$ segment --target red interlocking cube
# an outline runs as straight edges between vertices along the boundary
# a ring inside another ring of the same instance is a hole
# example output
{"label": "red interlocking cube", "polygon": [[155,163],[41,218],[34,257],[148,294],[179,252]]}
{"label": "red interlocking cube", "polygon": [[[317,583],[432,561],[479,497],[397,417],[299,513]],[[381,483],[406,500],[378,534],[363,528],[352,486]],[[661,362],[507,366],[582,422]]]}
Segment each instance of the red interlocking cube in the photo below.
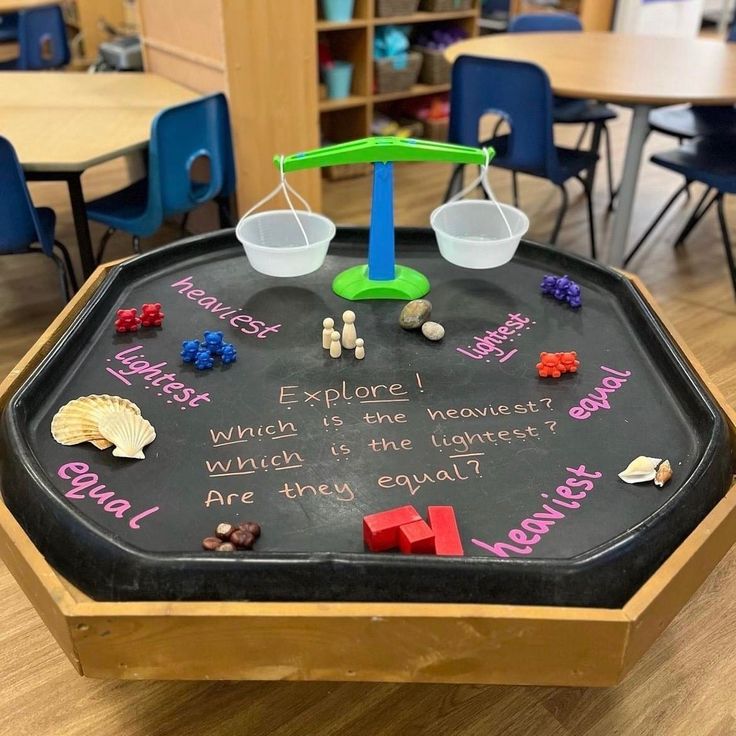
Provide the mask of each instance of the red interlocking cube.
{"label": "red interlocking cube", "polygon": [[434,535],[435,554],[442,556],[463,556],[464,552],[458,528],[454,510],[452,506],[428,506],[428,521]]}
{"label": "red interlocking cube", "polygon": [[120,333],[133,332],[138,331],[140,324],[140,320],[137,315],[137,310],[134,308],[130,309],[118,309],[116,314],[115,327],[116,331]]}
{"label": "red interlocking cube", "polygon": [[421,517],[412,505],[404,506],[364,516],[363,521],[363,539],[370,551],[377,552],[397,548],[399,544],[399,528],[416,521],[421,521]]}
{"label": "red interlocking cube", "polygon": [[434,554],[435,550],[435,536],[433,530],[429,527],[427,523],[421,520],[400,526],[398,534],[400,551],[405,554]]}
{"label": "red interlocking cube", "polygon": [[165,315],[161,310],[161,303],[147,303],[142,305],[141,323],[143,327],[161,326]]}

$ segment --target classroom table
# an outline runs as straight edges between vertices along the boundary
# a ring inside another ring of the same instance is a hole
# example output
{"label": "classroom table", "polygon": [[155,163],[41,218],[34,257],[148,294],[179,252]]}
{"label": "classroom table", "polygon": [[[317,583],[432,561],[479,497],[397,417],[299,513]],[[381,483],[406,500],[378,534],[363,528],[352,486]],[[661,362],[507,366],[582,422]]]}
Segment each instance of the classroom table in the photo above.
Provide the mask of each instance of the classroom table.
{"label": "classroom table", "polygon": [[0,0],[0,14],[16,12],[28,9],[52,5],[60,5],[60,2],[54,2],[51,0]]}
{"label": "classroom table", "polygon": [[95,263],[81,182],[82,172],[94,165],[144,149],[148,145],[152,120],[161,109],[196,98],[196,93],[157,75],[144,73],[127,74],[113,73],[95,74],[68,72],[0,72],[0,134],[12,142],[28,180],[63,181],[67,183],[84,278],[94,271]]}
{"label": "classroom table", "polygon": [[464,54],[532,62],[546,70],[555,94],[575,98],[592,99],[631,107],[633,111],[608,258],[610,265],[619,266],[623,263],[642,152],[649,129],[648,114],[655,107],[673,104],[730,105],[736,103],[736,45],[714,40],[657,37],[605,32],[525,34],[503,34],[479,37],[460,42],[448,48],[444,55],[451,61]]}

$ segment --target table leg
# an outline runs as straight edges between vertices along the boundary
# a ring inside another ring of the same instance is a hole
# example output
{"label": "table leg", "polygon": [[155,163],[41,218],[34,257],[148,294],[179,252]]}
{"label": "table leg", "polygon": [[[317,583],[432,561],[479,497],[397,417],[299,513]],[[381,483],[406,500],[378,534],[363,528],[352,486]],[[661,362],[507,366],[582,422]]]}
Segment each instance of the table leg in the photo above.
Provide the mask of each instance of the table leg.
{"label": "table leg", "polygon": [[634,105],[633,112],[633,117],[629,134],[623,172],[617,200],[617,210],[614,217],[614,222],[608,256],[608,264],[617,267],[622,266],[628,237],[632,211],[643,147],[649,131],[648,117],[652,106],[644,104]]}
{"label": "table leg", "polygon": [[92,246],[91,238],[84,199],[81,184],[81,173],[70,173],[67,178],[67,182],[78,247],[80,255],[83,275],[85,279],[89,277],[95,269],[96,264]]}

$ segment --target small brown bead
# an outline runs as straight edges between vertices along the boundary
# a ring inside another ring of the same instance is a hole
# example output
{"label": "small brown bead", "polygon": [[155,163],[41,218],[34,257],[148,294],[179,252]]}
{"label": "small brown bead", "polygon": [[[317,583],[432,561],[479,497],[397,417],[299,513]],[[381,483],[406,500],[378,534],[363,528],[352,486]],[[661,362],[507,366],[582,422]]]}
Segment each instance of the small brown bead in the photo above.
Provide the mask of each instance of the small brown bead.
{"label": "small brown bead", "polygon": [[219,538],[215,537],[207,537],[202,541],[202,545],[203,549],[210,551],[216,550],[220,547],[223,542]]}
{"label": "small brown bead", "polygon": [[252,534],[255,538],[259,537],[261,533],[261,529],[259,524],[255,522],[247,521],[238,524],[238,529]]}
{"label": "small brown bead", "polygon": [[246,549],[251,549],[255,541],[254,535],[249,532],[238,529],[231,534],[230,539],[231,543],[235,545],[237,548]]}
{"label": "small brown bead", "polygon": [[216,551],[221,552],[231,552],[235,551],[235,547],[232,543],[228,542],[224,542],[218,547]]}
{"label": "small brown bead", "polygon": [[222,540],[228,540],[231,533],[236,529],[233,525],[229,523],[219,523],[216,529],[216,536]]}

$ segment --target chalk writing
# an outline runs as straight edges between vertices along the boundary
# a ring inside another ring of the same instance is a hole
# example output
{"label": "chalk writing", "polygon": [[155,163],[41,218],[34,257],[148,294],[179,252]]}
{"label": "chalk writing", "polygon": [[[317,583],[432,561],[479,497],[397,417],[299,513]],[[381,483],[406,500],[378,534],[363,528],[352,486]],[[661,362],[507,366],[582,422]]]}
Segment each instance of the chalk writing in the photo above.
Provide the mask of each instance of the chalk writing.
{"label": "chalk writing", "polygon": [[350,403],[353,399],[361,404],[382,403],[409,402],[408,392],[401,383],[350,386],[343,380],[337,388],[333,387],[308,392],[297,385],[281,386],[279,390],[279,404],[286,405],[291,404],[304,403],[310,406],[321,405],[328,409],[342,402]]}
{"label": "chalk writing", "polygon": [[[176,380],[177,376],[172,372],[163,373],[163,369],[169,364],[165,360],[153,365],[144,359],[144,353],[136,354],[142,349],[143,345],[136,345],[121,351],[114,356],[114,360],[125,366],[125,369],[106,367],[106,371],[118,380],[128,386],[133,385],[129,379],[134,376],[141,378],[152,386],[160,389],[159,396],[168,397],[169,404],[174,401],[195,409],[202,402],[210,402],[210,392],[198,393],[196,389],[188,386],[184,383]],[[114,362],[109,357],[107,362]]]}
{"label": "chalk writing", "polygon": [[509,313],[508,318],[503,324],[493,329],[486,330],[482,336],[476,336],[472,338],[475,342],[473,346],[457,347],[457,352],[475,360],[481,360],[488,356],[496,357],[499,363],[503,363],[512,358],[519,350],[515,347],[511,349],[509,343],[514,342],[514,335],[518,338],[522,331],[529,329],[535,322],[519,313]]}
{"label": "chalk writing", "polygon": [[222,477],[252,474],[261,471],[267,472],[271,469],[278,471],[294,469],[302,467],[304,459],[299,452],[291,452],[285,450],[273,455],[265,455],[257,457],[238,457],[224,461],[220,460],[214,461],[204,460],[210,477]]}
{"label": "chalk writing", "polygon": [[319,496],[334,496],[338,501],[349,502],[355,500],[355,494],[349,483],[336,483],[304,484],[297,482],[286,482],[278,492],[285,498],[292,500],[299,499],[304,495]]}
{"label": "chalk writing", "polygon": [[231,506],[234,500],[244,504],[250,504],[254,503],[254,492],[250,491],[227,493],[224,494],[216,490],[209,490],[206,498],[204,502],[205,507],[208,508],[214,504],[221,506]]}
{"label": "chalk writing", "polygon": [[540,435],[538,427],[530,425],[523,429],[505,429],[492,431],[472,432],[467,431],[455,434],[446,434],[439,432],[432,433],[430,439],[433,446],[437,448],[449,448],[455,452],[466,453],[476,445],[496,445],[500,442],[509,443],[519,440],[523,441],[529,438],[538,439]]}
{"label": "chalk writing", "polygon": [[[569,516],[571,510],[575,510],[581,508],[581,503],[595,487],[593,480],[601,478],[603,474],[597,471],[589,472],[584,464],[576,468],[567,467],[567,472],[573,475],[565,481],[565,485],[557,486],[552,497],[547,493],[540,494],[542,498],[549,499],[549,503],[542,504],[542,511],[535,512],[521,521],[518,528],[511,529],[507,535],[508,541],[501,541],[490,544],[478,539],[472,539],[473,544],[499,557],[509,557],[511,552],[520,555],[531,555],[535,547],[558,521],[561,521]],[[577,492],[572,489],[582,489]]]}
{"label": "chalk writing", "polygon": [[608,395],[614,393],[619,389],[627,382],[627,378],[632,375],[630,371],[618,371],[601,365],[601,370],[609,374],[602,378],[599,385],[576,405],[570,408],[568,413],[573,419],[580,420],[585,420],[600,409],[610,410],[611,406],[608,400]]}
{"label": "chalk writing", "polygon": [[89,465],[83,462],[70,462],[59,467],[56,475],[65,480],[71,480],[71,488],[64,494],[66,498],[77,500],[92,499],[103,506],[103,510],[119,519],[127,518],[129,527],[136,530],[140,528],[139,522],[145,518],[154,514],[159,511],[159,506],[154,506],[134,514],[132,504],[127,500],[119,497],[115,491],[109,489],[104,483],[100,483],[98,474],[91,471]]}
{"label": "chalk writing", "polygon": [[230,326],[247,335],[255,336],[260,339],[266,339],[270,334],[279,332],[281,324],[267,326],[265,322],[258,320],[247,314],[237,314],[241,309],[224,305],[214,296],[208,296],[203,289],[195,289],[191,275],[172,284],[171,287],[194,302],[200,307],[223,320],[228,319]]}
{"label": "chalk writing", "polygon": [[[413,496],[425,485],[446,482],[452,483],[466,481],[471,477],[482,477],[479,471],[479,462],[475,460],[464,460],[459,463],[452,463],[450,469],[443,468],[431,471],[411,474],[383,475],[376,480],[378,487],[385,489],[404,488]],[[472,475],[464,475],[459,465],[466,465],[466,471]]]}
{"label": "chalk writing", "polygon": [[368,446],[373,452],[406,451],[412,450],[413,448],[412,440],[407,438],[395,441],[382,438],[377,439],[373,439],[368,442]]}
{"label": "chalk writing", "polygon": [[427,407],[426,412],[431,420],[453,420],[508,416],[515,414],[539,413],[541,406],[551,411],[551,399],[545,398],[538,401],[531,400],[527,402],[510,405],[503,404],[482,406],[466,406],[454,408],[438,409]]}
{"label": "chalk writing", "polygon": [[254,439],[267,439],[278,440],[298,436],[297,427],[292,421],[275,420],[277,422],[265,425],[245,426],[239,424],[231,426],[226,429],[209,429],[213,447],[218,447],[247,442]]}

